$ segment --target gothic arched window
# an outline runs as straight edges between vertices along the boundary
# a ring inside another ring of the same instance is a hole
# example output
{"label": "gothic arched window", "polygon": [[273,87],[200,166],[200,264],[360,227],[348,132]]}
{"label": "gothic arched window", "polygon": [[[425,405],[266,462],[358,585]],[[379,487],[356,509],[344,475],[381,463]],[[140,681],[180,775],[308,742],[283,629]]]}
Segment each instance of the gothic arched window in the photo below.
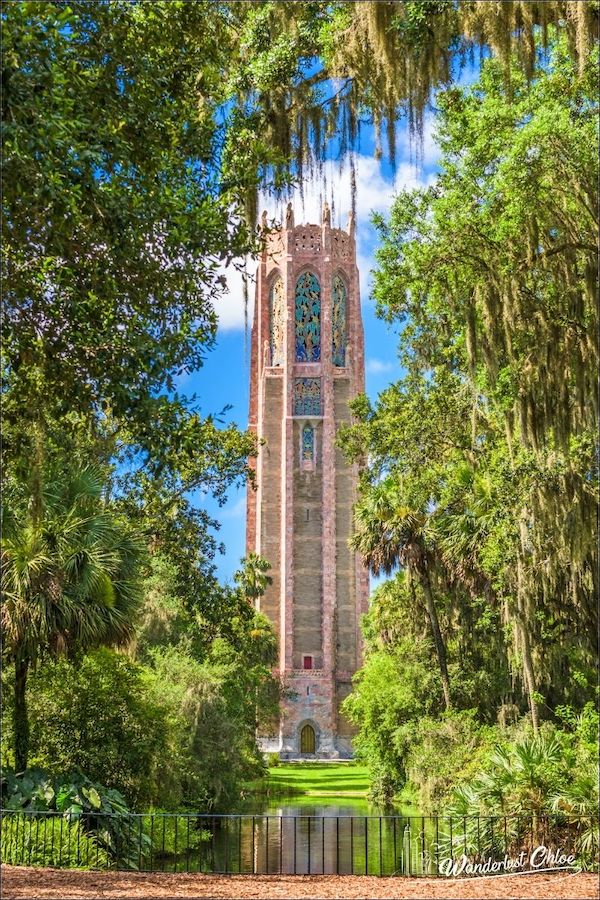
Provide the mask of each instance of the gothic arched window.
{"label": "gothic arched window", "polygon": [[295,328],[296,362],[319,362],[321,354],[321,328],[320,323],[321,307],[320,284],[314,273],[306,272],[301,275],[296,282],[295,303]]}
{"label": "gothic arched window", "polygon": [[282,278],[277,278],[272,284],[269,295],[270,327],[270,344],[271,366],[283,366],[284,332],[284,288]]}
{"label": "gothic arched window", "polygon": [[346,345],[346,316],[347,294],[345,283],[341,277],[337,274],[333,276],[332,287],[332,361],[334,366],[342,367],[345,366]]}

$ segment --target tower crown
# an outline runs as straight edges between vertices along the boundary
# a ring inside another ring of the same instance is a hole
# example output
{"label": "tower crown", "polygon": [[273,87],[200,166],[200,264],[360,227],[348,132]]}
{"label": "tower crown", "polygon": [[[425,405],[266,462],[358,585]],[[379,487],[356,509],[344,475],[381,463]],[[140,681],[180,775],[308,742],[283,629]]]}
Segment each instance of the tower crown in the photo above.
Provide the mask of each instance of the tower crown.
{"label": "tower crown", "polygon": [[276,255],[283,252],[297,254],[330,254],[338,260],[351,262],[355,262],[355,239],[354,216],[350,214],[346,229],[331,227],[331,216],[328,205],[324,205],[321,224],[296,224],[291,204],[288,204],[284,224],[268,228],[266,211],[262,214],[261,227],[263,242],[263,254]]}

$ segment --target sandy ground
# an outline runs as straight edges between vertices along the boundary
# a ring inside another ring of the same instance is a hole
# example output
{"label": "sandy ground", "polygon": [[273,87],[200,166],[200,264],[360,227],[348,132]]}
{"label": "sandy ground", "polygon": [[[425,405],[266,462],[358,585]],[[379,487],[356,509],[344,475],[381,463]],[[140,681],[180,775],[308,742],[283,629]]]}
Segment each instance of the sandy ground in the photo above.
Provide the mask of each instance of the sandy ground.
{"label": "sandy ground", "polygon": [[141,874],[22,868],[3,866],[0,896],[4,900],[26,898],[30,900],[94,898],[200,898],[275,900],[302,898],[352,900],[436,900],[444,898],[459,900],[536,900],[540,898],[556,900],[594,900],[599,897],[597,876],[586,874],[529,875],[451,880],[441,879],[347,876],[218,876],[191,874]]}

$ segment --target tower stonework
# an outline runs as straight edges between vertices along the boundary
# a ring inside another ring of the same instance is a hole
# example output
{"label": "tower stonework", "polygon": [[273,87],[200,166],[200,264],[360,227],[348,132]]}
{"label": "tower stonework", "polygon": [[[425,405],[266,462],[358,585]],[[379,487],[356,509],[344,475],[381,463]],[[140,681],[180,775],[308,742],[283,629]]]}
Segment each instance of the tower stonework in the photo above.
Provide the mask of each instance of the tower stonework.
{"label": "tower stonework", "polygon": [[349,400],[364,390],[364,343],[353,222],[347,231],[331,227],[329,209],[325,206],[321,225],[295,225],[289,205],[284,227],[263,231],[264,245],[258,269],[251,349],[250,426],[261,443],[255,460],[256,490],[249,487],[247,505],[247,552],[254,551],[270,561],[272,582],[258,604],[277,629],[279,644],[279,673],[288,692],[279,722],[273,725],[272,734],[260,736],[263,750],[279,751],[283,758],[307,757],[330,758],[351,756],[352,729],[338,708],[351,689],[351,678],[361,663],[360,619],[368,603],[368,574],[357,555],[349,547],[358,474],[335,445],[337,428],[350,420]]}

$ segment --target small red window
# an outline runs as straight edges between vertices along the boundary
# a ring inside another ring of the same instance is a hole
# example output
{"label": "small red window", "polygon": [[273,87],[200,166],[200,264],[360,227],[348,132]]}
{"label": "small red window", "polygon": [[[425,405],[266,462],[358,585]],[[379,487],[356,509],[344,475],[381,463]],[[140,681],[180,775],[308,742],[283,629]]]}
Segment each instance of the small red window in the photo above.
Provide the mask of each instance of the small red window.
{"label": "small red window", "polygon": [[303,668],[308,670],[312,669],[312,665],[313,661],[312,656],[304,656],[303,659]]}

